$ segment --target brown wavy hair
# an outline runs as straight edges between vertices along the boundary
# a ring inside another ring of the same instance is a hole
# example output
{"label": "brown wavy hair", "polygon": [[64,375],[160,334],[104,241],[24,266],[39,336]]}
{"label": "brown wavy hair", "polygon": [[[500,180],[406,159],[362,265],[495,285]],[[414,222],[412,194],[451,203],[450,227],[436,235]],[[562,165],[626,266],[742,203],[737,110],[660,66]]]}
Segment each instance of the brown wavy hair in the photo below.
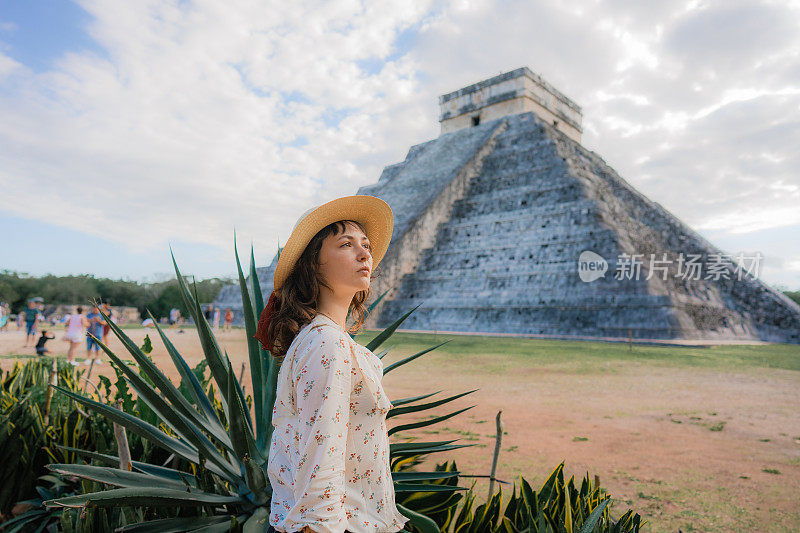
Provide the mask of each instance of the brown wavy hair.
{"label": "brown wavy hair", "polygon": [[[268,336],[273,339],[272,357],[282,362],[292,342],[302,327],[311,321],[318,313],[320,286],[325,286],[332,290],[320,274],[320,252],[324,239],[331,235],[338,235],[346,230],[346,224],[352,224],[366,234],[362,225],[352,220],[342,220],[330,224],[319,231],[310,241],[281,287],[276,293],[277,309],[268,328]],[[353,324],[346,328],[349,333],[356,334],[362,327],[367,315],[367,309],[364,304],[370,296],[371,289],[355,292],[349,308],[349,316],[354,318]],[[373,269],[371,279],[379,276]]]}

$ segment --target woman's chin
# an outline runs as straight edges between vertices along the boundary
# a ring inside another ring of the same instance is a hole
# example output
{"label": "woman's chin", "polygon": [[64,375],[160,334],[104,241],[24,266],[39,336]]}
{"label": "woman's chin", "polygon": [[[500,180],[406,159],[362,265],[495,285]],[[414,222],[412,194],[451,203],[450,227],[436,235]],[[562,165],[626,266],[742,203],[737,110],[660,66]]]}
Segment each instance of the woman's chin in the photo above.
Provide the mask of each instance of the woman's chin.
{"label": "woman's chin", "polygon": [[[360,280],[353,283],[348,287],[348,291],[351,291],[355,293],[365,291],[370,288],[370,284],[368,280]],[[342,289],[344,292],[344,285]]]}

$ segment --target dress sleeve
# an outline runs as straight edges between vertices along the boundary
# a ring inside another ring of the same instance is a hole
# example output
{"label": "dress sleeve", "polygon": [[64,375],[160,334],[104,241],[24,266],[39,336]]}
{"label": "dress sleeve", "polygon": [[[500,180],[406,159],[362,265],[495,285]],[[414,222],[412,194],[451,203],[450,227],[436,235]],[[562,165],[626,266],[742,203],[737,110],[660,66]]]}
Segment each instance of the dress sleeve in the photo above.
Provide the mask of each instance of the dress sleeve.
{"label": "dress sleeve", "polygon": [[345,470],[345,455],[348,427],[351,384],[352,355],[341,333],[330,327],[313,328],[299,348],[293,371],[298,419],[299,447],[298,467],[295,473],[295,505],[287,517],[285,525],[288,531],[298,531],[307,525],[319,533],[344,533],[346,524],[346,517],[344,509],[346,479]]}

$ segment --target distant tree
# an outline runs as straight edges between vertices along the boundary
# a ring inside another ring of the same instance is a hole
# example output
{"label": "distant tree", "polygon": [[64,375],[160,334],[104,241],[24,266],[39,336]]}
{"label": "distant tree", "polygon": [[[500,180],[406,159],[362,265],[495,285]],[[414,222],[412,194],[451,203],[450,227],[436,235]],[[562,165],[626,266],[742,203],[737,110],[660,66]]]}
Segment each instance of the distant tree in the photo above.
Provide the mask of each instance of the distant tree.
{"label": "distant tree", "polygon": [[794,301],[800,305],[800,290],[796,291],[784,291],[784,294]]}
{"label": "distant tree", "polygon": [[[186,307],[181,296],[177,280],[170,280],[170,281],[159,283],[156,290],[157,296],[139,310],[144,315],[146,307],[157,318],[169,316],[169,311],[173,308],[178,308],[182,316],[187,317],[191,315]],[[210,278],[202,280],[196,282],[197,287],[198,299],[200,303],[212,302],[216,297],[223,286],[233,283],[234,280],[226,278]],[[191,276],[186,276],[185,278],[190,287],[192,286],[192,280]]]}
{"label": "distant tree", "polygon": [[[78,305],[85,304],[92,299],[109,300],[113,306],[136,307],[143,314],[147,308],[158,318],[166,316],[173,307],[179,308],[183,316],[189,316],[178,290],[177,280],[147,283],[125,280],[116,280],[105,278],[96,278],[90,274],[63,276],[45,275],[38,278],[25,273],[3,270],[0,274],[0,300],[10,303],[13,312],[23,311],[28,299],[40,295],[48,305]],[[223,286],[235,282],[228,278],[210,278],[197,281],[198,295],[201,303],[213,301]]]}
{"label": "distant tree", "polygon": [[4,279],[0,276],[0,301],[7,302],[12,305],[19,299],[19,294],[16,287],[10,280]]}

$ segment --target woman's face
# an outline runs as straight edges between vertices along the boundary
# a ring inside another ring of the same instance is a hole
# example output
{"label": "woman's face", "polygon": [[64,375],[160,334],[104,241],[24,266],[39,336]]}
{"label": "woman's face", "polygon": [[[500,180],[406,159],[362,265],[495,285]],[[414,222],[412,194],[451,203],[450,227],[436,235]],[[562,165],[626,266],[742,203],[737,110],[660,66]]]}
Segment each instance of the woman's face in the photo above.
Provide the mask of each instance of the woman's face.
{"label": "woman's face", "polygon": [[369,289],[373,263],[371,252],[371,244],[365,234],[355,225],[347,223],[344,231],[338,234],[331,234],[323,240],[320,252],[320,273],[325,281],[332,289],[334,293],[347,293],[352,294]]}

